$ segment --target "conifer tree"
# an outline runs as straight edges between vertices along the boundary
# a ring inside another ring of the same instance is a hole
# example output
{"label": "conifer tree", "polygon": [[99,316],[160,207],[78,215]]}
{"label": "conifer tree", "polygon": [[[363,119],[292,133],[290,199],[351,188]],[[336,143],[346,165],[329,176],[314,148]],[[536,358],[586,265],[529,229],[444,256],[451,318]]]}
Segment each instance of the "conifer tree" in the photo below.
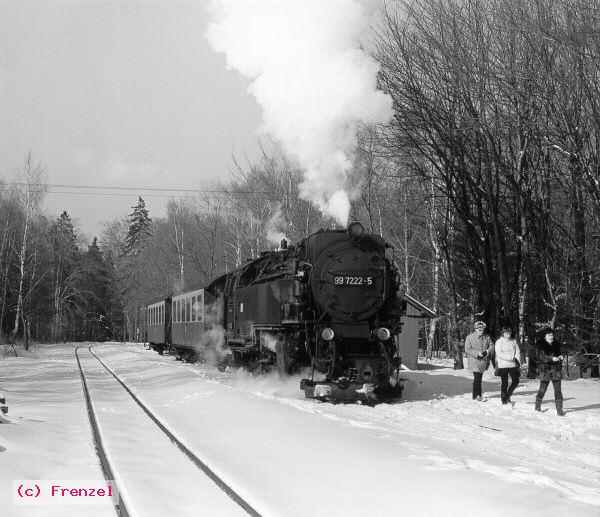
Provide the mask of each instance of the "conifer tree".
{"label": "conifer tree", "polygon": [[129,216],[129,227],[125,242],[125,255],[138,254],[145,240],[152,234],[151,227],[152,221],[148,214],[143,198],[139,196],[137,205],[132,207],[133,211]]}
{"label": "conifer tree", "polygon": [[53,222],[50,228],[50,242],[53,298],[53,314],[52,335],[53,339],[66,339],[67,333],[72,335],[75,316],[84,299],[79,282],[80,276],[80,258],[76,240],[76,236],[71,219],[67,212],[63,211],[59,217]]}
{"label": "conifer tree", "polygon": [[111,337],[111,323],[108,316],[111,312],[111,305],[113,301],[111,295],[111,285],[112,278],[109,267],[98,245],[96,236],[83,258],[84,268],[84,281],[90,293],[89,297],[86,301],[84,328],[84,339],[96,341],[101,341]]}
{"label": "conifer tree", "polygon": [[125,324],[129,338],[135,339],[139,328],[138,321],[140,308],[145,302],[148,296],[146,286],[148,281],[147,268],[148,257],[143,252],[147,243],[152,235],[152,221],[145,206],[144,200],[139,196],[137,205],[133,207],[133,211],[129,216],[129,225],[124,244],[124,253],[120,261],[121,297],[123,301]]}

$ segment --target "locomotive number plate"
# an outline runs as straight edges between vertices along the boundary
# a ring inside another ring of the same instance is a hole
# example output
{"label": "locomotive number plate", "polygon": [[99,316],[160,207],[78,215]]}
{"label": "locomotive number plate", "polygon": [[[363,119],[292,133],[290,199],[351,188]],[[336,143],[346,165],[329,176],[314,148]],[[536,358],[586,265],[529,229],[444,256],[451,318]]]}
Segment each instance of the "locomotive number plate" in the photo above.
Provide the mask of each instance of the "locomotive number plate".
{"label": "locomotive number plate", "polygon": [[341,286],[354,286],[358,287],[363,286],[370,286],[374,284],[373,276],[361,275],[334,275],[333,279],[334,281],[334,285]]}

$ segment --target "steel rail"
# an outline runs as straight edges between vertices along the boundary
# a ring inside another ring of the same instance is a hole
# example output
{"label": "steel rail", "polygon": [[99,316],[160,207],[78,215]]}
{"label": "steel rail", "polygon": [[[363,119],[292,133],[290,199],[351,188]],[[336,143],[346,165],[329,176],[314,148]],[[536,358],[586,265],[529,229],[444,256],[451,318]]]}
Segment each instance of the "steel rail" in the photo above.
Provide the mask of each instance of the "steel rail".
{"label": "steel rail", "polygon": [[177,438],[148,408],[131,390],[110,367],[105,364],[92,350],[91,344],[88,348],[92,355],[119,383],[144,412],[167,436],[186,456],[197,467],[208,477],[231,499],[236,503],[249,515],[253,517],[262,517],[260,513],[256,510],[226,482],[218,475],[203,461]]}
{"label": "steel rail", "polygon": [[97,418],[92,405],[91,398],[87,383],[79,357],[78,351],[80,347],[78,345],[75,349],[75,353],[83,388],[84,396],[86,403],[88,416],[93,436],[95,450],[98,456],[103,474],[107,482],[116,485],[118,496],[118,501],[114,500],[114,507],[117,514],[121,517],[129,517],[130,515],[124,502],[119,488],[117,484],[104,447],[98,424]]}

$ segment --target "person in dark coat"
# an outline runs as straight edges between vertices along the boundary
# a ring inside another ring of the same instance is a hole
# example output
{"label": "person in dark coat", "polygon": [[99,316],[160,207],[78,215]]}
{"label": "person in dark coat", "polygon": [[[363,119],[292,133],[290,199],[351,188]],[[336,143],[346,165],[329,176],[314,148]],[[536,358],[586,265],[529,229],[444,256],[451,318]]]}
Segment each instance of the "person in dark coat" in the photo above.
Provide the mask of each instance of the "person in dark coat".
{"label": "person in dark coat", "polygon": [[489,365],[489,357],[488,355],[493,348],[493,343],[488,335],[484,333],[486,325],[483,321],[476,321],[474,325],[474,331],[465,338],[465,351],[468,357],[468,367],[473,373],[473,381],[472,396],[474,400],[482,401],[482,377]]}
{"label": "person in dark coat", "polygon": [[563,405],[563,397],[561,389],[562,371],[562,363],[563,359],[560,341],[554,340],[554,334],[552,328],[547,328],[542,331],[540,339],[536,342],[536,357],[538,365],[540,384],[535,403],[535,410],[540,412],[543,398],[550,382],[552,382],[554,391],[556,409],[559,416],[564,416]]}

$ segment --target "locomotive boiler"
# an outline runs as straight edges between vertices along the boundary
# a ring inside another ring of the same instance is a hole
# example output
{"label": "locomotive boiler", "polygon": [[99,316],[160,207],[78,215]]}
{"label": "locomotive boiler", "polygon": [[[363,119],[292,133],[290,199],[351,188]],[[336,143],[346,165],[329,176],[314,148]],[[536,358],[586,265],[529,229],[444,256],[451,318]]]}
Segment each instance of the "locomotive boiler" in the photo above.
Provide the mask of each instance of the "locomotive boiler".
{"label": "locomotive boiler", "polygon": [[396,340],[401,328],[405,306],[398,295],[399,287],[397,270],[386,254],[387,244],[380,236],[366,233],[361,223],[353,223],[345,230],[321,230],[289,248],[283,240],[280,250],[264,253],[258,258],[216,279],[205,289],[219,306],[211,311],[218,316],[218,324],[222,326],[230,364],[260,368],[276,368],[282,376],[302,371],[310,372],[300,383],[307,398],[347,401],[361,400],[372,401],[399,398],[402,392],[402,380],[399,376],[400,358],[397,352]]}

